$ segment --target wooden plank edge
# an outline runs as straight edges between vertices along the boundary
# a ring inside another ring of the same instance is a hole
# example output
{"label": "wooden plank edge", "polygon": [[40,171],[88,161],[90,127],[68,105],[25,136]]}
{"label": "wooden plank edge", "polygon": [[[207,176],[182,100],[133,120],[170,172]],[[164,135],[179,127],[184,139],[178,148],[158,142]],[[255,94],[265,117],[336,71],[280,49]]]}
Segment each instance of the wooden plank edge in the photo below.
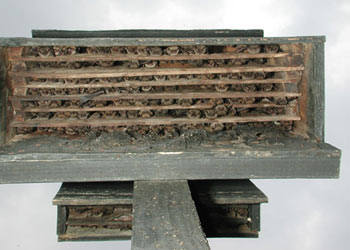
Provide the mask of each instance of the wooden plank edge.
{"label": "wooden plank edge", "polygon": [[124,119],[116,120],[118,119],[108,120],[106,119],[82,120],[28,120],[23,122],[17,121],[12,121],[10,124],[11,127],[72,127],[91,126],[89,127],[112,126],[151,125],[164,125],[187,124],[192,124],[215,123],[237,123],[260,122],[266,122],[289,121],[296,121],[300,120],[300,116],[279,115],[281,116],[262,116],[240,117],[221,117],[213,119],[202,118],[198,119],[184,118],[174,118],[170,119],[166,118],[156,118],[134,119]]}

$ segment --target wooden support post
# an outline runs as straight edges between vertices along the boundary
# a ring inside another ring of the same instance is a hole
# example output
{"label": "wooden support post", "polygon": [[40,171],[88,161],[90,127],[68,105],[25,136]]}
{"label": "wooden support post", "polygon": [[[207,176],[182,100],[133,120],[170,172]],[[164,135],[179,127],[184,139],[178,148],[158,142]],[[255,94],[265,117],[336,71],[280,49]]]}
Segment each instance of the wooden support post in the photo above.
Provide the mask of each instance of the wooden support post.
{"label": "wooden support post", "polygon": [[134,186],[133,217],[132,242],[132,250],[175,249],[210,249],[208,243],[200,225],[199,219],[195,205],[192,199],[187,181],[183,180],[177,181],[135,181]]}

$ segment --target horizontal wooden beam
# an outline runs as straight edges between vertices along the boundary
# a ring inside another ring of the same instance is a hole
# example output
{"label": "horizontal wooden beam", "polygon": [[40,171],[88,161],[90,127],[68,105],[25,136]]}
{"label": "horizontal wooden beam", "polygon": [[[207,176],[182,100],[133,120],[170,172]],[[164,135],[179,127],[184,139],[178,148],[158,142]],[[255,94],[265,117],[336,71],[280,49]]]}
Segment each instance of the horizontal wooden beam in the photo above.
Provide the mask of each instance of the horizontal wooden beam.
{"label": "horizontal wooden beam", "polygon": [[[40,107],[36,108],[25,108],[22,112],[34,112],[32,113],[41,112],[83,112],[106,111],[111,111],[146,110],[174,110],[179,109],[183,110],[192,109],[209,109],[214,107],[214,104],[196,104],[194,105],[185,106],[183,105],[161,105],[139,106],[133,106],[129,105],[129,106],[124,105],[118,106],[93,107],[73,107],[51,108]],[[251,104],[231,104],[230,107],[237,108],[259,108],[280,107],[285,107],[285,105],[279,105],[272,103],[255,103]]]}
{"label": "horizontal wooden beam", "polygon": [[220,46],[227,45],[250,44],[289,44],[312,43],[325,43],[325,36],[300,36],[298,37],[208,37],[192,38],[188,37],[182,38],[140,38],[142,37],[134,38],[75,38],[77,39],[64,38],[60,39],[54,38],[0,38],[0,46],[8,47],[29,46],[80,46],[91,47],[100,46],[104,47],[109,46],[164,46],[207,45]]}
{"label": "horizontal wooden beam", "polygon": [[74,127],[89,126],[93,127],[104,126],[121,126],[144,125],[163,125],[186,124],[218,123],[236,123],[259,122],[266,122],[273,121],[271,122],[284,121],[296,121],[301,120],[299,116],[280,115],[278,116],[268,116],[230,117],[221,117],[213,119],[203,118],[196,119],[186,118],[172,118],[168,117],[156,118],[130,119],[113,119],[109,120],[105,119],[83,119],[85,120],[71,119],[66,120],[52,119],[47,120],[41,119],[35,119],[23,121],[14,121],[10,123],[10,127]]}
{"label": "horizontal wooden beam", "polygon": [[287,56],[291,54],[282,52],[280,53],[224,53],[202,54],[182,54],[173,56],[169,55],[151,56],[134,55],[126,54],[77,54],[62,56],[52,56],[42,57],[26,56],[28,57],[17,56],[9,57],[9,61],[36,62],[77,62],[92,61],[90,62],[99,61],[130,61],[134,60],[145,61],[167,61],[190,60],[209,60],[232,59],[247,59],[270,58],[279,58]]}
{"label": "horizontal wooden beam", "polygon": [[94,67],[83,69],[36,69],[25,71],[9,71],[10,76],[19,76],[23,77],[59,79],[76,78],[98,78],[121,77],[147,76],[160,75],[176,75],[209,74],[243,73],[248,72],[277,72],[300,71],[304,70],[304,66],[239,66],[234,67],[219,67],[207,68],[203,67],[187,68],[146,68],[134,69],[118,67],[102,68],[104,67]]}
{"label": "horizontal wooden beam", "polygon": [[145,149],[136,144],[128,148],[126,152],[118,152],[118,148],[110,148],[103,150],[97,146],[89,146],[89,150],[84,151],[84,144],[77,146],[68,139],[58,137],[40,136],[35,139],[15,142],[9,146],[0,148],[0,183],[68,182],[114,181],[143,180],[172,180],[185,179],[189,180],[218,179],[305,178],[338,178],[341,151],[328,144],[312,142],[298,137],[280,139],[277,144],[236,144],[234,140],[227,148],[220,148],[216,145],[208,146],[200,146],[189,149],[182,147],[166,149],[153,149]]}
{"label": "horizontal wooden beam", "polygon": [[50,81],[43,82],[31,81],[26,85],[22,86],[16,86],[16,88],[40,88],[44,89],[53,88],[57,89],[74,88],[101,88],[124,87],[137,87],[160,86],[187,86],[210,85],[233,85],[260,84],[273,84],[294,83],[294,84],[298,83],[298,79],[289,79],[272,78],[268,79],[238,79],[217,80],[219,79],[211,80],[203,80],[199,79],[187,80],[174,80],[156,81],[152,80],[148,81],[135,81],[113,82],[95,81],[97,82],[84,84],[78,83],[61,83]]}
{"label": "horizontal wooden beam", "polygon": [[[111,94],[108,94],[92,97],[91,100],[101,101],[118,100],[128,100],[132,99],[136,100],[151,99],[199,99],[204,98],[204,99],[227,98],[242,98],[265,97],[299,97],[303,94],[294,92],[279,92],[275,91],[267,92],[262,91],[256,92],[235,92],[231,91],[223,92],[181,92],[161,92],[149,93],[145,92],[141,93]],[[37,96],[11,96],[8,98],[12,101],[38,101],[49,100],[53,101],[62,100],[79,100],[83,99],[88,95],[82,94],[77,95],[59,95]]]}

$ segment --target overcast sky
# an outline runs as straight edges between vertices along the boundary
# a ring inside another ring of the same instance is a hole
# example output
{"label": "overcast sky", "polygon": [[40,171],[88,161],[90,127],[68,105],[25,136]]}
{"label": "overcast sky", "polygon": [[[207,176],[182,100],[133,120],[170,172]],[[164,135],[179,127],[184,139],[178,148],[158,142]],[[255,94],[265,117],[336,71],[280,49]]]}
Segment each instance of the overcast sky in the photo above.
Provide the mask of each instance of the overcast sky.
{"label": "overcast sky", "polygon": [[[73,1],[65,0],[56,1],[40,0],[34,1],[0,0],[0,37],[24,36],[29,37],[32,29],[86,29],[90,30],[146,28],[161,29],[209,29],[213,28],[242,29],[264,29],[267,36],[326,35],[326,141],[342,149],[343,153],[341,168],[341,178],[337,180],[260,180],[255,182],[268,196],[270,202],[262,206],[262,230],[259,239],[218,239],[209,241],[212,249],[298,249],[313,249],[317,250],[330,249],[348,249],[350,200],[348,195],[350,176],[349,165],[350,161],[349,124],[349,89],[350,77],[349,71],[350,45],[350,0],[288,1],[277,0],[257,1],[232,1],[226,0],[184,1],[115,1],[109,0],[89,1],[77,0]],[[51,205],[51,200],[59,188],[59,184],[25,184],[21,185],[0,185],[0,246],[1,250],[26,249],[130,249],[130,242],[66,243],[57,243],[55,228],[56,224],[56,208]]]}

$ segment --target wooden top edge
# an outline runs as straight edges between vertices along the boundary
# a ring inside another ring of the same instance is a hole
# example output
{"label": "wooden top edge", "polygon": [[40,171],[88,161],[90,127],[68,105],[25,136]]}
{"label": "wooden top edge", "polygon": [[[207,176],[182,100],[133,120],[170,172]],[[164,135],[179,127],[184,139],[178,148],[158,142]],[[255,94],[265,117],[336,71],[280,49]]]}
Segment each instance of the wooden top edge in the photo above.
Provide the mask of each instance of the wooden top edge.
{"label": "wooden top edge", "polygon": [[215,45],[219,46],[226,45],[249,44],[273,44],[277,43],[281,44],[298,43],[318,43],[326,41],[325,36],[301,36],[299,37],[199,37],[201,38],[190,37],[174,38],[170,37],[164,38],[59,38],[30,38],[20,37],[0,38],[0,47],[36,46],[87,46],[85,47],[94,46],[161,46],[186,45]]}
{"label": "wooden top edge", "polygon": [[190,36],[195,37],[257,37],[263,37],[264,33],[262,29],[237,30],[227,29],[212,29],[208,30],[200,29],[185,30],[169,29],[134,29],[112,30],[99,30],[95,31],[93,30],[89,31],[83,30],[57,30],[53,29],[49,30],[43,30],[33,29],[32,32],[32,38],[84,38],[109,37],[127,38],[142,37],[147,37],[151,38],[158,37],[186,37]]}

